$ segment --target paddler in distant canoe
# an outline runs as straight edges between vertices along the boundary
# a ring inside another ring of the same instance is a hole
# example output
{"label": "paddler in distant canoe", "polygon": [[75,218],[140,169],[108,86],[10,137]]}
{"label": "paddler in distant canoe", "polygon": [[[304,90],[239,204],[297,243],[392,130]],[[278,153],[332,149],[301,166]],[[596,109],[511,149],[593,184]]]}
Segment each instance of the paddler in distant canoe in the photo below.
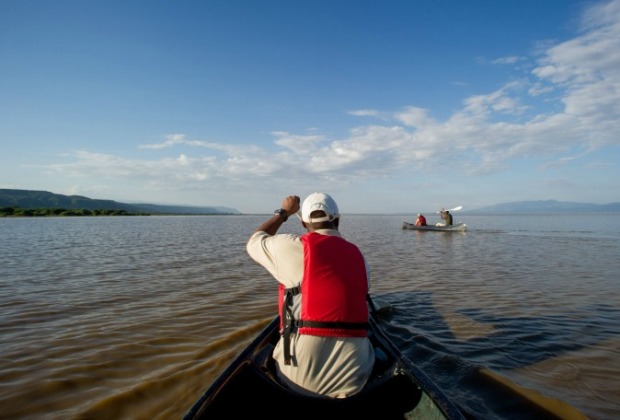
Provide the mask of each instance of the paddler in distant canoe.
{"label": "paddler in distant canoe", "polygon": [[417,217],[415,224],[417,226],[427,226],[427,222],[425,216],[419,213],[418,212]]}
{"label": "paddler in distant canoe", "polygon": [[453,225],[453,218],[449,211],[442,208],[440,212],[440,216],[443,221],[444,219],[444,222],[437,223],[436,226],[449,226]]}

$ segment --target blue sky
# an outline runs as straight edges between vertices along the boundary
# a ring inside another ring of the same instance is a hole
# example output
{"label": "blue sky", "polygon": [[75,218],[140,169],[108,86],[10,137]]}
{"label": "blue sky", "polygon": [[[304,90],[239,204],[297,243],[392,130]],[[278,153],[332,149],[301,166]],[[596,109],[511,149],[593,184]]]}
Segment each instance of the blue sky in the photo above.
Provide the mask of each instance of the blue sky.
{"label": "blue sky", "polygon": [[244,213],[267,213],[278,207],[285,195],[326,191],[336,199],[342,213],[415,213],[462,205],[464,210],[506,202],[550,199],[601,204],[620,201],[620,1],[529,0],[357,1],[350,0],[86,1],[0,0],[0,188],[39,190],[127,202],[233,207]]}

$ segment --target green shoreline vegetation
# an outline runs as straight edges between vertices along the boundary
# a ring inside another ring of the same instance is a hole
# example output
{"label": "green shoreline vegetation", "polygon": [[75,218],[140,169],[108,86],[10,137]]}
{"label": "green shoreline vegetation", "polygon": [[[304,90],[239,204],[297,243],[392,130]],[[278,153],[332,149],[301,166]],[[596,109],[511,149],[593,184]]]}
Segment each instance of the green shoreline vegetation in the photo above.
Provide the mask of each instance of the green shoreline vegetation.
{"label": "green shoreline vegetation", "polygon": [[45,208],[31,208],[9,207],[2,207],[0,210],[0,217],[48,217],[81,216],[149,216],[153,213],[139,212],[130,212],[123,210],[101,209],[94,210],[84,209]]}

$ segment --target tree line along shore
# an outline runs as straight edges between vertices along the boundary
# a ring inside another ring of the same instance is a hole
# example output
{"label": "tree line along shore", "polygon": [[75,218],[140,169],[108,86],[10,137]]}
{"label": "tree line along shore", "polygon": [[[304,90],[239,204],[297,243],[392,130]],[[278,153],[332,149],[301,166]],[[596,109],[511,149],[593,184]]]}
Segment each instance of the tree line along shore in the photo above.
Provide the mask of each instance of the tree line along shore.
{"label": "tree line along shore", "polygon": [[147,212],[143,211],[133,212],[121,209],[93,209],[79,208],[69,209],[56,207],[44,208],[24,208],[13,206],[7,206],[5,207],[0,207],[0,217],[54,217],[77,216],[168,216],[203,216],[226,215],[235,215],[226,213],[194,213],[172,212]]}
{"label": "tree line along shore", "polygon": [[129,212],[125,210],[101,209],[92,210],[88,209],[41,208],[0,207],[0,217],[53,217],[76,216],[145,216],[152,215],[152,213],[140,212]]}

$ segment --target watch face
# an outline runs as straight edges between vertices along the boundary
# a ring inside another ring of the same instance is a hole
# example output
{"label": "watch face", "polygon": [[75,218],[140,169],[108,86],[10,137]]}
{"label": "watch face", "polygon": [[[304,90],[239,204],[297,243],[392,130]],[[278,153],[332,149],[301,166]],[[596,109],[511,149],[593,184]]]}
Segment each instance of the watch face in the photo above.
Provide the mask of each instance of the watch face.
{"label": "watch face", "polygon": [[283,209],[278,209],[274,211],[274,215],[278,215],[282,217],[285,221],[287,220],[288,216],[285,210]]}

